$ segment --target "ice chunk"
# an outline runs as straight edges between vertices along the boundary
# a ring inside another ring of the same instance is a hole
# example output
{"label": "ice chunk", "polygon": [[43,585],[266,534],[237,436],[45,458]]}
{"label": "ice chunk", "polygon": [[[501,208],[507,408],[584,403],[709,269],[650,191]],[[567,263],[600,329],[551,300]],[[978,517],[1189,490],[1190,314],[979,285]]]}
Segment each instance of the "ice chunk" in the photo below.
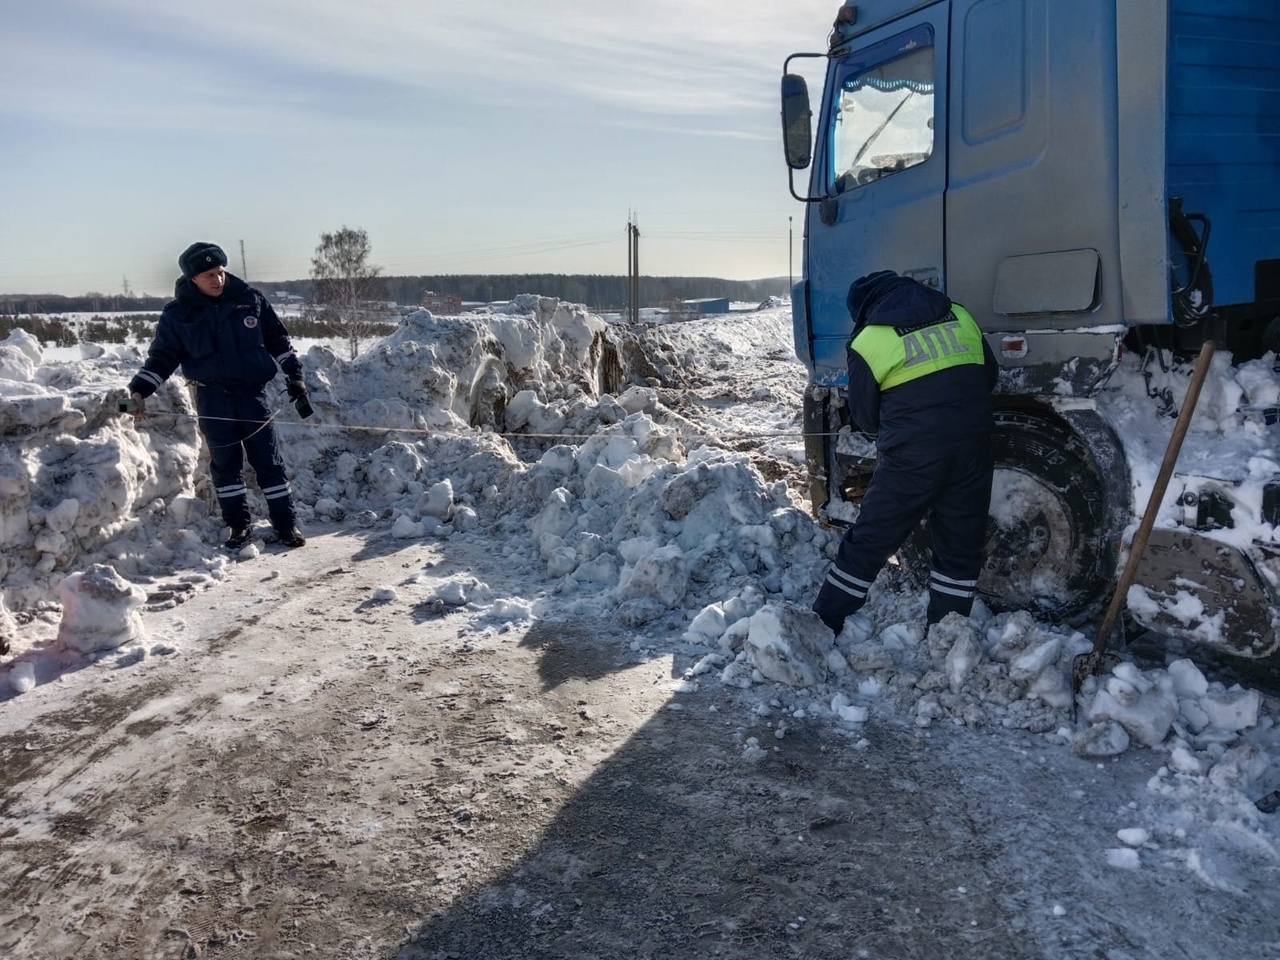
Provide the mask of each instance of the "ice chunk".
{"label": "ice chunk", "polygon": [[34,664],[29,661],[14,663],[9,671],[9,682],[12,688],[19,694],[30,691],[36,684]]}
{"label": "ice chunk", "polygon": [[1236,686],[1228,690],[1207,692],[1198,702],[1208,717],[1211,725],[1223,730],[1239,731],[1253,727],[1257,724],[1261,703],[1261,696],[1257,691],[1244,689]]}

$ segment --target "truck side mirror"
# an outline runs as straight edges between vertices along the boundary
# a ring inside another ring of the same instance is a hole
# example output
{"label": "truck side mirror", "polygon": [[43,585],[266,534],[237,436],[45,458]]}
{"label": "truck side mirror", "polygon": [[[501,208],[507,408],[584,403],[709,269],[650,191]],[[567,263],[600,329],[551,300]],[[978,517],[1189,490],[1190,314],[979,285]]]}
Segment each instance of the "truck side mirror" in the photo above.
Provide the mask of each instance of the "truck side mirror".
{"label": "truck side mirror", "polygon": [[811,118],[812,114],[806,80],[801,75],[786,74],[782,77],[781,88],[782,120],[786,162],[792,170],[807,168],[811,161],[811,149],[812,141]]}

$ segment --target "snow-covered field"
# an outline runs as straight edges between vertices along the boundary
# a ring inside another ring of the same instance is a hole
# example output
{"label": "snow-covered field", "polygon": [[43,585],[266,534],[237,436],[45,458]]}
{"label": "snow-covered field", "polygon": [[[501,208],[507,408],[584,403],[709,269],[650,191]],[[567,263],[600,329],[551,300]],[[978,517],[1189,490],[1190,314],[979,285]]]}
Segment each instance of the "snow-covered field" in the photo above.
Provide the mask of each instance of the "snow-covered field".
{"label": "snow-covered field", "polygon": [[[1070,664],[1092,638],[1024,611],[949,620],[925,634],[924,598],[887,568],[866,606],[836,638],[807,611],[839,536],[816,524],[801,501],[803,453],[799,413],[805,371],[793,357],[787,304],[632,331],[555,300],[521,296],[507,314],[441,318],[420,310],[354,361],[321,344],[303,353],[315,418],[301,422],[281,394],[277,422],[305,530],[379,531],[397,541],[484,546],[504,560],[504,575],[386,584],[377,601],[447,606],[482,631],[573,615],[611,618],[631,633],[630,650],[640,655],[678,655],[687,662],[676,695],[711,684],[735,689],[767,715],[779,740],[794,726],[818,724],[843,751],[875,751],[874,724],[972,728],[986,744],[973,754],[974,790],[989,790],[993,817],[1001,814],[1000,780],[1019,779],[1032,751],[1078,759],[1078,768],[1104,771],[1115,757],[1140,755],[1149,768],[1147,784],[1099,822],[1097,870],[1106,893],[1122,904],[1136,871],[1166,882],[1169,911],[1195,914],[1198,894],[1212,892],[1260,927],[1276,930],[1271,892],[1280,878],[1280,822],[1256,809],[1255,800],[1280,785],[1280,704],[1260,691],[1223,686],[1185,659],[1155,670],[1127,664],[1085,686],[1078,723],[1073,723]],[[148,630],[148,618],[195,592],[220,589],[235,563],[258,555],[260,542],[235,559],[224,556],[190,397],[177,377],[149,402],[150,418],[136,423],[114,408],[141,356],[138,348],[88,346],[49,352],[17,333],[0,346],[0,592],[0,632],[13,646],[0,673],[10,713],[73,669],[102,678],[163,653],[174,671],[203,653]],[[1129,454],[1136,479],[1149,484],[1170,426],[1146,415],[1146,387],[1131,360],[1099,400],[1134,425]],[[1196,431],[1229,433],[1238,390],[1265,391],[1254,368],[1224,378],[1223,396],[1207,396]],[[1086,788],[1064,788],[1044,819],[1075,821],[1090,814]],[[1151,917],[1128,930],[1134,949],[1093,956],[1148,957],[1142,941],[1163,942]],[[755,737],[732,746],[742,763],[758,763],[776,747]],[[1241,942],[1237,958],[1280,956],[1280,930],[1271,942]],[[1212,956],[1190,941],[1183,956]]]}

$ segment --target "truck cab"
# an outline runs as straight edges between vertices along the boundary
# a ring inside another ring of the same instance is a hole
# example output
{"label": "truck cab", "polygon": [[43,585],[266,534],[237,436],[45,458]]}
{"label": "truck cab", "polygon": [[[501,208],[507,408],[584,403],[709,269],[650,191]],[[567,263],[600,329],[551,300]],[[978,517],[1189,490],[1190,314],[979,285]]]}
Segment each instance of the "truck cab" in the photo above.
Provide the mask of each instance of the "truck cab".
{"label": "truck cab", "polygon": [[[1002,366],[995,400],[997,477],[981,592],[994,609],[1027,608],[1066,619],[1089,617],[1104,599],[1137,509],[1123,436],[1095,402],[1126,353],[1168,370],[1212,340],[1237,363],[1263,357],[1280,345],[1280,74],[1280,6],[1269,0],[859,0],[839,7],[824,51],[788,57],[782,84],[782,121],[792,194],[805,205],[802,274],[792,293],[796,353],[810,371],[805,400],[806,450],[815,513],[832,522],[849,522],[874,459],[874,447],[849,431],[842,406],[851,320],[844,302],[853,279],[889,268],[945,292],[974,316]],[[1246,610],[1238,653],[1275,653],[1275,575],[1267,569],[1274,544],[1239,549],[1239,562],[1205,566],[1221,553],[1222,537],[1188,549],[1171,545],[1183,534],[1207,533],[1238,508],[1280,524],[1280,477],[1271,497],[1232,499],[1229,469],[1207,477],[1182,476],[1178,497],[1225,497],[1228,505],[1152,542],[1153,556],[1168,561],[1146,565],[1150,590],[1181,564],[1195,570],[1206,611]],[[825,86],[814,110],[805,80],[791,66],[802,57],[825,61]],[[1152,417],[1176,414],[1176,403],[1154,391]],[[1178,632],[1178,626],[1151,615],[1152,625]],[[1229,585],[1244,572],[1250,585],[1243,591]]]}

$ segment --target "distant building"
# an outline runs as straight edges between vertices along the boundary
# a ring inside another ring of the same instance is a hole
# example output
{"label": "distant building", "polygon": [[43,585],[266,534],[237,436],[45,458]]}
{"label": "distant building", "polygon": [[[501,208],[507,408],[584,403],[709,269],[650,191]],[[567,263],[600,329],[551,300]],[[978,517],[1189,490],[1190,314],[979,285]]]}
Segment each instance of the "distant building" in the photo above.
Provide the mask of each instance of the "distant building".
{"label": "distant building", "polygon": [[429,291],[422,294],[421,305],[433,313],[448,316],[453,316],[462,313],[462,302],[460,296],[456,294],[445,294]]}
{"label": "distant building", "polygon": [[270,298],[271,302],[278,305],[295,305],[303,303],[306,298],[286,291],[275,291]]}
{"label": "distant building", "polygon": [[679,311],[683,318],[695,318],[706,315],[717,314],[726,314],[730,312],[730,300],[726,297],[721,298],[702,298],[679,301]]}

